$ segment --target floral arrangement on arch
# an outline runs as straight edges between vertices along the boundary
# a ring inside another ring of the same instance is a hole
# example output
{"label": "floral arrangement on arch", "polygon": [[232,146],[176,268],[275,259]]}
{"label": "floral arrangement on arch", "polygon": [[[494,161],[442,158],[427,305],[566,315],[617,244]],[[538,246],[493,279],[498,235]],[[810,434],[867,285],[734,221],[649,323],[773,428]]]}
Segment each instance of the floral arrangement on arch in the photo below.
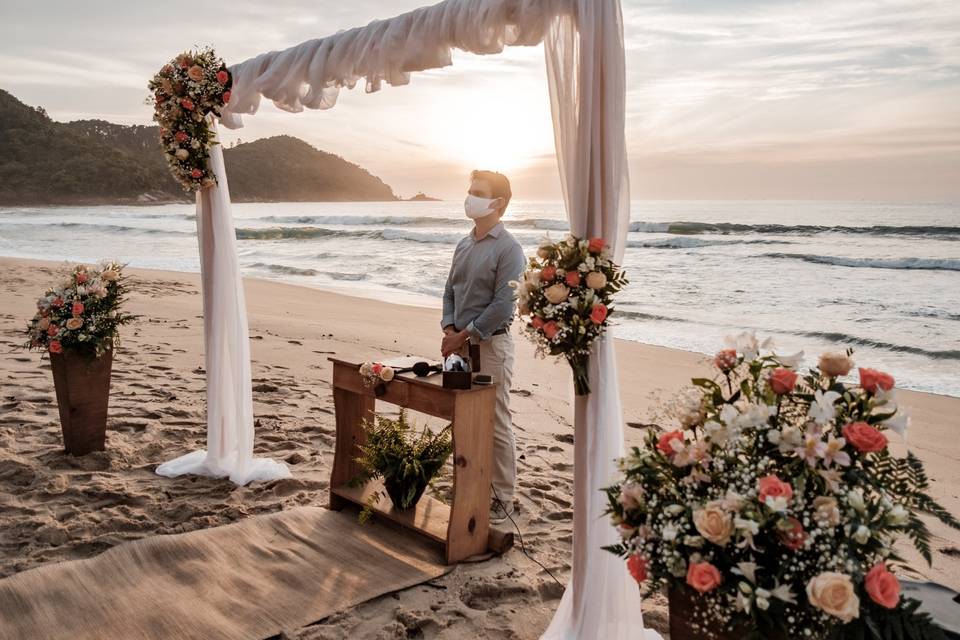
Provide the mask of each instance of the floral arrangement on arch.
{"label": "floral arrangement on arch", "polygon": [[217,141],[212,125],[207,116],[220,116],[222,107],[230,101],[232,78],[222,59],[218,57],[211,47],[202,50],[183,52],[161,68],[148,84],[155,110],[153,119],[160,125],[160,140],[171,173],[186,191],[194,191],[216,184],[216,179],[208,165],[210,149]]}
{"label": "floral arrangement on arch", "polygon": [[817,367],[802,375],[795,370],[801,356],[761,355],[755,336],[744,334],[737,339],[738,347],[721,350],[713,361],[719,373],[712,379],[693,379],[694,386],[672,406],[680,428],[658,435],[650,432],[645,443],[620,461],[621,479],[607,490],[609,513],[622,538],[607,550],[623,556],[633,577],[651,591],[663,586],[694,603],[690,623],[699,637],[732,636],[803,638],[943,638],[926,614],[917,613],[918,602],[900,597],[900,584],[893,570],[901,560],[892,546],[898,537],[908,537],[926,560],[931,562],[930,533],[918,514],[931,514],[951,527],[960,528],[960,523],[930,496],[923,464],[911,453],[896,458],[888,451],[888,433],[906,431],[907,419],[895,404],[893,376],[868,368],[859,368],[859,385],[840,380],[853,369],[852,352],[823,354]]}
{"label": "floral arrangement on arch", "polygon": [[126,278],[123,274],[123,265],[115,262],[106,262],[96,267],[77,265],[72,267],[58,286],[50,288],[37,300],[37,312],[29,322],[26,331],[29,339],[24,347],[58,354],[68,350],[85,355],[98,357],[112,348],[118,340],[119,327],[132,321],[136,317],[120,310],[127,296]]}
{"label": "floral arrangement on arch", "polygon": [[608,245],[603,238],[581,239],[571,235],[558,243],[546,238],[539,246],[536,256],[530,258],[528,266],[519,282],[512,283],[517,292],[519,316],[526,317],[524,332],[537,344],[537,355],[541,357],[562,355],[566,358],[574,374],[575,391],[578,396],[590,394],[588,363],[592,345],[606,330],[612,310],[613,295],[622,289],[628,282],[623,270],[611,260]]}

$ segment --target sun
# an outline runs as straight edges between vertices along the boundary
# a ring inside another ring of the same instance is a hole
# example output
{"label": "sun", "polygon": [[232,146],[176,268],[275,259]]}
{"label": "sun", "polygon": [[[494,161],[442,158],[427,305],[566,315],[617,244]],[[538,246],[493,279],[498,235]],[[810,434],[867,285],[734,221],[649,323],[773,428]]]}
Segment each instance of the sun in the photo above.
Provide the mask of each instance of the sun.
{"label": "sun", "polygon": [[480,82],[456,89],[438,92],[428,105],[425,122],[429,123],[426,144],[443,155],[444,159],[467,170],[478,168],[502,171],[509,171],[529,167],[544,155],[552,154],[554,148],[552,123],[549,103],[542,82],[529,81],[513,76],[501,77],[486,77]]}

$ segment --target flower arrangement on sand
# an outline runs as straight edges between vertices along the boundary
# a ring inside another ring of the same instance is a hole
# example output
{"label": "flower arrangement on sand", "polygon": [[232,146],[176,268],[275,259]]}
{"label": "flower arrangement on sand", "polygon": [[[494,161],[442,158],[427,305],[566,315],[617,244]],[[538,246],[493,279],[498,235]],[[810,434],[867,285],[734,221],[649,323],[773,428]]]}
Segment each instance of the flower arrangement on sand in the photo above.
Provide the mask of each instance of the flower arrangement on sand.
{"label": "flower arrangement on sand", "polygon": [[918,602],[900,597],[900,584],[893,570],[901,560],[894,549],[894,541],[905,535],[930,563],[930,533],[918,514],[928,514],[957,529],[960,523],[928,494],[928,480],[921,462],[911,453],[895,458],[888,449],[888,433],[906,431],[907,419],[895,404],[893,376],[870,368],[859,368],[859,385],[840,380],[853,369],[852,352],[824,354],[806,374],[796,372],[799,356],[763,355],[755,337],[745,334],[715,356],[716,377],[692,380],[695,386],[674,405],[679,428],[659,435],[652,433],[620,463],[622,478],[607,490],[611,518],[622,540],[607,549],[624,557],[631,575],[649,591],[664,586],[693,603],[688,625],[700,637],[867,638],[942,638],[927,616],[917,612]]}
{"label": "flower arrangement on sand", "polygon": [[68,350],[85,355],[98,357],[110,349],[118,341],[119,327],[132,321],[136,317],[120,310],[127,296],[126,279],[123,273],[123,265],[115,262],[107,262],[95,267],[80,265],[73,266],[60,284],[47,290],[37,302],[37,312],[29,322],[26,331],[29,339],[25,347],[58,354]]}
{"label": "flower arrangement on sand", "polygon": [[182,53],[161,68],[148,84],[155,111],[153,119],[160,125],[160,140],[169,167],[173,175],[186,191],[194,191],[216,184],[216,179],[208,165],[210,149],[217,141],[208,116],[219,116],[223,106],[230,102],[232,78],[224,63],[210,47],[199,51],[190,51]]}
{"label": "flower arrangement on sand", "polygon": [[576,395],[590,394],[587,366],[592,344],[605,332],[613,310],[613,295],[629,283],[622,269],[611,260],[608,246],[602,238],[582,239],[569,235],[565,240],[556,243],[547,238],[540,244],[536,256],[530,258],[528,267],[520,282],[513,283],[517,292],[519,316],[525,317],[524,330],[537,346],[537,356],[560,355],[565,357],[573,370]]}

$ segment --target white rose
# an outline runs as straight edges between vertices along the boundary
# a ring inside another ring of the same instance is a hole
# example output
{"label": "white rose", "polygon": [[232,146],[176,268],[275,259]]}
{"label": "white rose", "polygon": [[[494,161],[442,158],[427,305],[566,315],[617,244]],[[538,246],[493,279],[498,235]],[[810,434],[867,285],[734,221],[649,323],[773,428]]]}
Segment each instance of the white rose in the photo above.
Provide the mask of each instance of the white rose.
{"label": "white rose", "polygon": [[383,381],[388,382],[392,380],[395,376],[395,372],[393,368],[388,366],[386,366],[381,370],[380,377]]}
{"label": "white rose", "polygon": [[852,537],[856,542],[862,545],[866,544],[869,540],[871,536],[871,532],[870,529],[863,525],[860,525],[854,533]]}
{"label": "white rose", "polygon": [[836,499],[832,497],[819,496],[814,499],[812,505],[814,509],[814,517],[817,521],[835,528],[841,521],[841,517]]}
{"label": "white rose", "polygon": [[809,581],[806,588],[808,599],[813,606],[839,619],[844,623],[848,623],[859,616],[860,602],[855,592],[852,579],[847,575],[834,572],[823,572]]}
{"label": "white rose", "polygon": [[633,482],[626,482],[621,487],[619,499],[620,504],[626,509],[635,509],[640,506],[640,501],[643,497],[644,493],[643,488],[640,484]]}
{"label": "white rose", "polygon": [[183,161],[189,158],[189,151],[181,148],[176,151],[174,155],[179,160]]}
{"label": "white rose", "polygon": [[369,377],[372,373],[372,365],[366,361],[365,363],[361,364],[359,368],[359,372],[361,376]]}

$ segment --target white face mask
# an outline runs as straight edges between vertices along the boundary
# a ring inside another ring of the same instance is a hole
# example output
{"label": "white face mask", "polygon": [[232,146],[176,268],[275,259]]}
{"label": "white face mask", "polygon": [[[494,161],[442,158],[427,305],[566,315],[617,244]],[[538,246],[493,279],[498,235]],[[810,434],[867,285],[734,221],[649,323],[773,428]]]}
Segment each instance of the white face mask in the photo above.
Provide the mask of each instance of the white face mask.
{"label": "white face mask", "polygon": [[477,197],[469,194],[465,199],[464,206],[466,216],[471,219],[477,219],[486,216],[493,212],[493,203],[498,199],[488,199]]}

